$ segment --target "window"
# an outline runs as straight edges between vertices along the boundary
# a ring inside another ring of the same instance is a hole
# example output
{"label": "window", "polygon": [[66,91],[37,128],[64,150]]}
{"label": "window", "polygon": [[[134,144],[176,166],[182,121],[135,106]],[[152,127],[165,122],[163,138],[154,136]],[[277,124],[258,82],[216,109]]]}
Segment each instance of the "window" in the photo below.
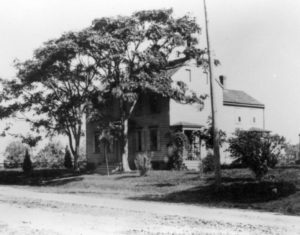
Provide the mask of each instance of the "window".
{"label": "window", "polygon": [[150,133],[149,131],[150,137],[150,151],[157,151],[158,149],[158,128],[150,128]]}
{"label": "window", "polygon": [[160,113],[161,111],[161,105],[159,101],[159,98],[156,96],[151,95],[150,97],[149,95],[149,102],[150,112],[153,113]]}
{"label": "window", "polygon": [[144,99],[144,97],[142,96],[140,96],[136,104],[136,109],[135,107],[136,111],[135,113],[138,117],[139,116],[143,115]]}
{"label": "window", "polygon": [[94,152],[96,153],[100,153],[100,141],[99,136],[100,138],[100,133],[98,132],[97,131],[94,135]]}
{"label": "window", "polygon": [[136,142],[137,140],[136,147],[136,151],[141,151],[143,150],[142,145],[142,130],[138,130],[136,133]]}

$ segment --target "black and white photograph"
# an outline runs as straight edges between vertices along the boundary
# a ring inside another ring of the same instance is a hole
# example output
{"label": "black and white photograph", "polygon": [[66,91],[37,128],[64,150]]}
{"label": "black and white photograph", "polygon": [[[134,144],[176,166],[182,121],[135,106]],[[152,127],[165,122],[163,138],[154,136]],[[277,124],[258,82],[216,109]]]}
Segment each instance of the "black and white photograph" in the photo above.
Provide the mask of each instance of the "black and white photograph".
{"label": "black and white photograph", "polygon": [[300,235],[300,1],[294,0],[91,0],[0,0],[0,234],[9,235],[243,235]]}

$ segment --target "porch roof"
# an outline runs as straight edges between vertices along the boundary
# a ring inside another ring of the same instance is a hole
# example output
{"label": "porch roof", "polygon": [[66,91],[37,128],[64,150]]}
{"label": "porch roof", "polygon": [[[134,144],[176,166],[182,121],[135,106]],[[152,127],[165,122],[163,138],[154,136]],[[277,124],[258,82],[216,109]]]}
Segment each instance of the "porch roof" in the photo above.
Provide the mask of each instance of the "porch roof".
{"label": "porch roof", "polygon": [[198,129],[203,127],[203,125],[198,124],[194,123],[184,122],[176,122],[178,123],[174,123],[174,124],[170,126],[173,127],[179,127],[187,129]]}

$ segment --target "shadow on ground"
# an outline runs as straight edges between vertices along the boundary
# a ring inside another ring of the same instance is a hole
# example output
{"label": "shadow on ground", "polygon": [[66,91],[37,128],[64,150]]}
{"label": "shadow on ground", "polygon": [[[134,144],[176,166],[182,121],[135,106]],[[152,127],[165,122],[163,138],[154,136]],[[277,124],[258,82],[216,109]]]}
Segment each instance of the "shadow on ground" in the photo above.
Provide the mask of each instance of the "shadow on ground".
{"label": "shadow on ground", "polygon": [[[268,181],[258,182],[250,178],[243,178],[241,183],[241,179],[228,177],[223,179],[223,183],[218,192],[208,178],[207,184],[180,191],[174,192],[164,195],[146,195],[138,197],[132,197],[129,199],[137,200],[158,201],[178,203],[197,204],[206,204],[206,205],[219,203],[223,202],[236,203],[248,205],[251,203],[257,203],[266,202],[289,196],[289,195],[294,194],[297,190],[294,184],[287,182],[272,182]],[[158,187],[164,187],[164,185],[155,185]]]}
{"label": "shadow on ground", "polygon": [[0,171],[0,184],[5,185],[20,185],[41,186],[56,186],[65,184],[74,181],[79,181],[83,179],[83,178],[77,175],[73,170],[61,169],[36,169],[29,174],[25,174],[20,170],[6,170]]}

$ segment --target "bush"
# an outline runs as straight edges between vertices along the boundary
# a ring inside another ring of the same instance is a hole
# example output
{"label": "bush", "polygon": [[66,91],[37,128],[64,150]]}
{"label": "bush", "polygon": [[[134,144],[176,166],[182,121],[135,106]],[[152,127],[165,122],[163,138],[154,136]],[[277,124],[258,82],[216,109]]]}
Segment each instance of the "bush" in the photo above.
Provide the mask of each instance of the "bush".
{"label": "bush", "polygon": [[73,164],[71,156],[71,154],[68,148],[66,146],[64,160],[64,164],[65,168],[70,169],[74,168],[73,167]]}
{"label": "bush", "polygon": [[97,167],[96,163],[92,162],[87,162],[86,165],[86,171],[94,171]]}
{"label": "bush", "polygon": [[214,155],[211,153],[209,151],[207,155],[202,161],[203,172],[205,173],[209,172],[214,171],[215,168]]}
{"label": "bush", "polygon": [[169,137],[169,142],[167,146],[169,149],[169,154],[168,167],[169,169],[180,170],[184,169],[183,160],[183,153],[184,149],[188,149],[189,143],[187,136],[182,132],[178,131],[175,132],[169,132],[167,135],[168,139]]}
{"label": "bush", "polygon": [[64,149],[60,142],[50,142],[46,144],[45,147],[40,150],[35,158],[35,164],[37,167],[46,168],[58,168],[63,167],[64,161]]}
{"label": "bush", "polygon": [[148,172],[151,168],[151,158],[149,157],[147,152],[143,152],[145,153],[137,153],[136,157],[134,163],[135,161],[135,163],[137,170],[139,170],[141,176],[146,176]]}
{"label": "bush", "polygon": [[5,156],[4,165],[5,168],[16,168],[22,165],[26,151],[28,148],[28,146],[20,141],[14,141],[10,143],[9,143],[5,150],[4,155]]}
{"label": "bush", "polygon": [[241,164],[246,166],[252,170],[258,180],[259,180],[268,172],[268,168],[274,168],[278,161],[278,158],[281,157],[283,148],[285,143],[285,139],[277,135],[272,135],[268,133],[264,132],[250,131],[245,131],[237,130],[234,135],[236,135],[229,139],[229,152],[231,153],[231,157],[235,158],[234,164]]}
{"label": "bush", "polygon": [[22,168],[24,172],[25,173],[27,174],[31,172],[32,170],[32,164],[28,150],[26,150],[26,151],[23,163]]}

